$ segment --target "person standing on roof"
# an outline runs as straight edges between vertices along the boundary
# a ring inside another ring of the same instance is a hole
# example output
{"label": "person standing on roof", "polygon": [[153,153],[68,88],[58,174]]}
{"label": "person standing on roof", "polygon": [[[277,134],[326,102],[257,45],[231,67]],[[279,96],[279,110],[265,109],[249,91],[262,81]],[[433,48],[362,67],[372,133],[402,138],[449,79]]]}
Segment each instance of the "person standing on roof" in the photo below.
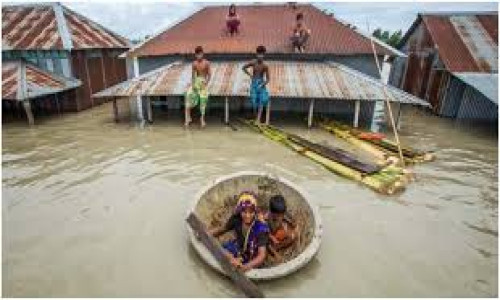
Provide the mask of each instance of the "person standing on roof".
{"label": "person standing on roof", "polygon": [[[245,64],[242,69],[245,73],[251,77],[250,98],[252,102],[254,108],[257,108],[257,114],[255,122],[260,123],[263,107],[267,104],[269,100],[269,96],[268,91],[266,87],[270,80],[269,71],[268,65],[264,61],[264,54],[266,53],[266,49],[262,44],[256,48],[256,60],[250,62]],[[252,74],[247,70],[252,67]]]}
{"label": "person standing on roof", "polygon": [[302,53],[305,51],[305,46],[311,34],[311,29],[307,28],[304,22],[304,17],[302,13],[298,13],[296,16],[296,23],[293,29],[293,31],[291,39],[295,52]]}
{"label": "person standing on roof", "polygon": [[208,92],[207,87],[211,77],[211,72],[209,60],[204,59],[204,54],[203,49],[200,45],[195,48],[195,59],[192,65],[192,79],[191,84],[185,95],[185,126],[188,127],[192,120],[191,117],[191,109],[199,104],[201,116],[200,119],[200,124],[203,129],[206,125],[205,118],[205,112],[208,100]]}
{"label": "person standing on roof", "polygon": [[230,4],[228,14],[226,17],[226,25],[228,33],[232,36],[239,33],[238,26],[239,28],[240,22],[239,17],[237,13],[236,12],[236,8],[234,4]]}

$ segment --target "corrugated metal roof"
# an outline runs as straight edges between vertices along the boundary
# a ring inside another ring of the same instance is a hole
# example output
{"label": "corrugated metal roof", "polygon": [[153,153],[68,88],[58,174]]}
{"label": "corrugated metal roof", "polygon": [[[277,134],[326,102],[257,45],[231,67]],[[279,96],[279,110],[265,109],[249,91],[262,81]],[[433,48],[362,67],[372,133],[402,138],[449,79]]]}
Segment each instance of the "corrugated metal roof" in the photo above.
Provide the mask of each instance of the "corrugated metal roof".
{"label": "corrugated metal roof", "polygon": [[[326,14],[312,5],[299,5],[294,9],[285,3],[280,5],[237,5],[237,11],[241,21],[239,36],[230,37],[225,34],[225,16],[228,10],[228,6],[216,6],[206,7],[179,23],[168,29],[128,52],[129,56],[153,56],[175,54],[191,54],[196,46],[202,45],[206,53],[253,53],[258,45],[265,45],[269,53],[294,53],[289,40],[297,12],[304,13],[305,22],[312,32],[311,36],[306,49],[306,53],[321,54],[354,55],[359,54],[372,54],[372,49],[369,38],[331,16]],[[401,55],[401,53],[382,43],[377,41],[377,53],[384,55]]]}
{"label": "corrugated metal roof", "polygon": [[454,77],[455,76],[465,83],[471,86],[477,90],[493,102],[498,105],[498,74],[486,73],[453,73]]}
{"label": "corrugated metal roof", "polygon": [[418,24],[422,20],[436,45],[441,59],[448,70],[452,72],[489,72],[498,70],[498,14],[494,12],[490,13],[455,13],[446,13],[442,14],[434,13],[430,13],[420,14],[416,21],[405,35],[403,42],[407,41],[412,32],[416,29]]}
{"label": "corrugated metal roof", "polygon": [[76,79],[63,77],[40,69],[32,64],[22,61],[10,61],[2,63],[2,100],[23,100],[56,93],[81,86],[81,81]]}
{"label": "corrugated metal roof", "polygon": [[[128,40],[116,34],[83,16],[76,13],[58,3],[51,4],[37,4],[5,6],[2,7],[2,44],[4,49],[27,50],[62,50],[96,48],[120,48],[125,49],[130,47]],[[58,14],[62,9],[62,14]]]}
{"label": "corrugated metal roof", "polygon": [[[369,101],[384,100],[383,84],[378,80],[340,64],[284,61],[268,61],[270,72],[269,92],[272,97],[289,98],[314,98],[351,100],[356,99]],[[177,62],[157,69],[130,80],[109,88],[94,95],[94,97],[163,96],[182,96],[190,84],[192,68],[190,63]],[[242,68],[245,62],[211,62],[212,78],[208,86],[209,94],[216,96],[249,96],[250,78],[243,73]],[[399,89],[386,85],[392,96],[391,101],[429,106],[428,103]]]}

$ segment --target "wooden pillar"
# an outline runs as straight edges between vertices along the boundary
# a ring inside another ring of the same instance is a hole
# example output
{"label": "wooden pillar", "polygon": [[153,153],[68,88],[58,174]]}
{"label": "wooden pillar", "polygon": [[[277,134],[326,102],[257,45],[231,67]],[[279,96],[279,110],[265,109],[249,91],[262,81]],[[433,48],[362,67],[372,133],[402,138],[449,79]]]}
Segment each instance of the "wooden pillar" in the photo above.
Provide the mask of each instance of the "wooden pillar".
{"label": "wooden pillar", "polygon": [[113,99],[113,109],[114,121],[117,122],[119,121],[118,113],[118,109],[117,100],[115,96]]}
{"label": "wooden pillar", "polygon": [[269,125],[270,121],[270,113],[271,103],[271,99],[269,99],[266,110],[266,122],[265,120],[266,125]]}
{"label": "wooden pillar", "polygon": [[25,100],[22,102],[28,119],[29,126],[34,125],[34,117],[32,112],[30,100]]}
{"label": "wooden pillar", "polygon": [[104,63],[105,50],[101,50],[101,64],[103,79],[104,88],[106,88],[108,87],[106,79],[106,69]]}
{"label": "wooden pillar", "polygon": [[400,123],[401,115],[401,104],[402,103],[398,102],[398,113],[396,121],[396,127],[399,131],[401,128],[401,121]]}
{"label": "wooden pillar", "polygon": [[224,121],[227,126],[229,123],[229,106],[228,97],[225,97],[225,110]]}
{"label": "wooden pillar", "polygon": [[314,102],[316,100],[312,99],[311,98],[309,107],[308,122],[308,128],[311,128],[313,123],[313,118]]}
{"label": "wooden pillar", "polygon": [[355,110],[354,114],[353,127],[357,128],[358,126],[359,120],[360,104],[360,100],[356,100],[355,103]]}
{"label": "wooden pillar", "polygon": [[82,55],[84,63],[86,74],[88,85],[90,96],[91,103],[91,107],[94,107],[94,100],[92,96],[93,94],[91,85],[91,81],[89,72],[87,60],[88,60],[85,54],[83,52]]}
{"label": "wooden pillar", "polygon": [[150,97],[147,97],[146,100],[147,118],[148,122],[152,123],[153,121],[153,115],[151,99]]}
{"label": "wooden pillar", "polygon": [[55,95],[55,99],[57,111],[59,116],[61,115],[61,110],[60,105],[59,98],[57,93],[53,94]]}

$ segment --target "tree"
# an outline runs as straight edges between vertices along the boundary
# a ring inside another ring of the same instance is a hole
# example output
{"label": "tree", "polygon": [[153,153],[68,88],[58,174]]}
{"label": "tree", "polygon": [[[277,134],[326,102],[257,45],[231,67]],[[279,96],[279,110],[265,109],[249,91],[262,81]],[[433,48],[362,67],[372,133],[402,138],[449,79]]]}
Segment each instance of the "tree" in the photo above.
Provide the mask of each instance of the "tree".
{"label": "tree", "polygon": [[395,31],[391,35],[390,31],[386,30],[382,31],[382,28],[378,28],[373,31],[372,36],[384,42],[393,47],[397,47],[402,37],[402,30]]}

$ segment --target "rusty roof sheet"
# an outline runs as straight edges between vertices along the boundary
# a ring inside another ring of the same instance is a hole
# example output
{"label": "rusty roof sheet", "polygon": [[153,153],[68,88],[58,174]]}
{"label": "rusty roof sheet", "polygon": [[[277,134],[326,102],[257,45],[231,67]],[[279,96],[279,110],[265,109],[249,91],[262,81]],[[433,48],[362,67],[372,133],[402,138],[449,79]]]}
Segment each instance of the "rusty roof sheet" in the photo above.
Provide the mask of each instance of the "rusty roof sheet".
{"label": "rusty roof sheet", "polygon": [[80,80],[62,77],[53,73],[42,70],[32,64],[22,61],[8,61],[2,63],[2,100],[16,100],[20,101],[41,96],[60,92],[80,86],[81,84]]}
{"label": "rusty roof sheet", "polygon": [[58,3],[50,4],[33,4],[5,6],[2,7],[2,42],[3,50],[63,50],[97,48],[119,48],[126,49],[130,47],[128,40],[116,34],[83,16],[76,13]]}
{"label": "rusty roof sheet", "polygon": [[404,43],[416,27],[419,22],[423,21],[437,47],[441,59],[448,70],[452,72],[498,72],[498,15],[495,11],[488,13],[431,13],[419,14],[417,19],[403,39]]}
{"label": "rusty roof sheet", "polygon": [[[325,13],[312,5],[299,5],[294,9],[285,3],[278,5],[237,5],[237,12],[241,21],[239,36],[228,37],[224,32],[225,26],[225,16],[228,10],[228,6],[210,6],[202,9],[181,22],[153,37],[147,41],[130,50],[126,55],[133,56],[153,56],[175,54],[191,54],[196,46],[202,45],[206,53],[253,53],[258,45],[266,46],[268,53],[294,53],[289,39],[296,15],[299,11],[304,14],[306,24],[312,31],[306,50],[307,53],[318,54],[352,55],[361,54],[372,54],[370,39],[366,36],[348,25]],[[376,41],[377,53],[384,55],[405,55],[380,41]]]}
{"label": "rusty roof sheet", "polygon": [[[383,84],[378,80],[342,65],[334,63],[322,63],[283,61],[268,61],[270,72],[270,81],[268,88],[271,97],[290,98],[308,98],[375,101],[384,99]],[[190,63],[178,62],[157,69],[97,93],[93,97],[165,96],[179,96],[184,94],[190,84],[192,68]],[[212,78],[208,86],[209,94],[215,96],[237,96],[244,97],[249,95],[250,78],[243,73],[242,68],[245,62],[233,62],[211,62]],[[386,85],[392,96],[391,101],[429,106],[427,102],[394,87]]]}

